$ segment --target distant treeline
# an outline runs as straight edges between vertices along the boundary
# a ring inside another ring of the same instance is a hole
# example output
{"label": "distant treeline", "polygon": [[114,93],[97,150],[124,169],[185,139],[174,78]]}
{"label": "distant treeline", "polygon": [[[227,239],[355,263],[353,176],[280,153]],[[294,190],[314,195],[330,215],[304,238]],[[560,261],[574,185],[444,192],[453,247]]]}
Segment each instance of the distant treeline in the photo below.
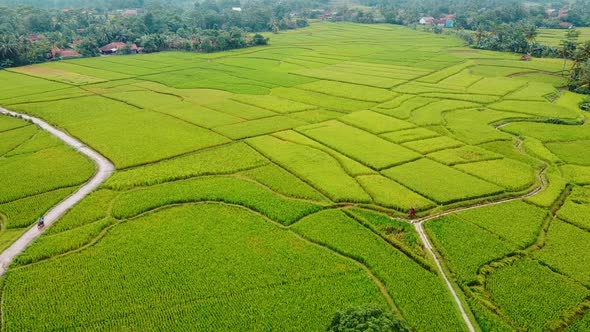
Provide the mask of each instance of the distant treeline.
{"label": "distant treeline", "polygon": [[590,26],[590,0],[584,0],[568,1],[564,0],[550,1],[497,0],[358,0],[363,4],[375,9],[385,22],[408,25],[418,22],[419,18],[427,16],[438,18],[448,14],[455,14],[453,26],[465,29],[475,30],[481,27],[485,30],[489,30],[493,27],[505,23],[514,23],[525,21],[539,27],[555,28],[561,22],[565,21],[575,26]]}
{"label": "distant treeline", "polygon": [[[210,0],[195,3],[179,0],[166,2],[134,0],[93,1],[89,8],[73,8],[47,9],[29,6],[0,6],[0,68],[42,62],[54,58],[59,53],[51,50],[73,49],[84,56],[93,56],[98,54],[98,48],[112,42],[123,42],[137,45],[147,52],[151,52],[168,49],[179,49],[206,52],[219,51],[264,44],[269,40],[254,32],[287,30],[308,26],[306,17],[318,2],[303,0],[276,1],[266,0],[257,0],[249,1],[242,6],[239,1],[227,0],[214,1]],[[33,4],[45,4],[53,1],[29,0]],[[61,4],[65,6],[68,0],[64,0]]]}

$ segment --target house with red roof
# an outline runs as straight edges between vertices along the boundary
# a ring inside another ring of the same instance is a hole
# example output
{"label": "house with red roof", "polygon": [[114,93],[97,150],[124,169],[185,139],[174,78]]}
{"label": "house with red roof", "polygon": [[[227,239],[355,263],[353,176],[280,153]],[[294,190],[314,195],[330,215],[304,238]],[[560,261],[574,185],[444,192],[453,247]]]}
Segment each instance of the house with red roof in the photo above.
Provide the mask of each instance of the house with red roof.
{"label": "house with red roof", "polygon": [[142,49],[135,44],[129,44],[122,42],[113,42],[99,48],[101,52],[103,55],[116,54],[122,47],[129,46],[133,54],[134,53],[139,53]]}
{"label": "house with red roof", "polygon": [[50,51],[50,57],[54,59],[57,58],[61,58],[63,59],[75,57],[79,57],[82,55],[81,54],[71,49],[63,49],[55,48]]}

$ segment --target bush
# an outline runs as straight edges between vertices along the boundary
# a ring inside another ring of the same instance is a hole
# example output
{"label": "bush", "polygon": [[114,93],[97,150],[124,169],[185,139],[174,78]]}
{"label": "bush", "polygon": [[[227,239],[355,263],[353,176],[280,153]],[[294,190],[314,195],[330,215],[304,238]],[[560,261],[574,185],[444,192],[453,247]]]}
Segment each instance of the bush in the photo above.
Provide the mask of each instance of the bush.
{"label": "bush", "polygon": [[590,112],[590,97],[587,97],[581,102],[579,106],[580,108],[581,109],[587,112]]}
{"label": "bush", "polygon": [[336,312],[331,323],[327,328],[326,331],[331,332],[345,332],[367,331],[382,332],[397,331],[401,332],[410,331],[404,322],[395,318],[389,313],[384,311],[381,307],[371,305],[367,306],[351,307],[344,311],[340,311]]}

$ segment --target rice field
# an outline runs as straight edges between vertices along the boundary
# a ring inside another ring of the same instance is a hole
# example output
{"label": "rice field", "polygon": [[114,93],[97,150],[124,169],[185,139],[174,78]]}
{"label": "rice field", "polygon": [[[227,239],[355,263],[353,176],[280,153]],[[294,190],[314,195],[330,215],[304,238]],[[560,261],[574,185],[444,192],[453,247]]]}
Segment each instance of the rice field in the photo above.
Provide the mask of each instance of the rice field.
{"label": "rice field", "polygon": [[[270,35],[270,45],[241,51],[206,54],[175,52],[68,60],[0,71],[0,106],[44,119],[105,156],[117,167],[115,173],[94,192],[69,211],[16,258],[3,278],[1,294],[2,331],[91,330],[205,330],[324,331],[334,312],[353,306],[374,304],[383,307],[417,331],[468,331],[458,306],[434,261],[438,258],[476,331],[585,331],[590,313],[590,282],[588,248],[590,225],[590,126],[577,105],[582,96],[561,91],[554,75],[562,69],[560,59],[536,59],[523,63],[514,55],[467,49],[459,39],[449,35],[434,35],[397,26],[342,23],[315,23],[307,28]],[[22,119],[0,116],[0,250],[4,250],[50,208],[77,190],[95,171],[93,164],[52,136]],[[433,258],[414,224],[428,218],[422,225],[435,253]]]}

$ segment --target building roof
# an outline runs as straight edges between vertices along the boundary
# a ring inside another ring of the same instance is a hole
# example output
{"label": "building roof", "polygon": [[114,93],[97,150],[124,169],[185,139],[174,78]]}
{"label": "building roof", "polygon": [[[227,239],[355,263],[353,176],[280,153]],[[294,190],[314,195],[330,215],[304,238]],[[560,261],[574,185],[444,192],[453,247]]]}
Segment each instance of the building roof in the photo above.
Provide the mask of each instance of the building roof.
{"label": "building roof", "polygon": [[51,57],[54,58],[60,56],[58,57],[64,58],[77,57],[82,55],[71,49],[60,49],[56,47],[57,48],[53,48],[50,52]]}
{"label": "building roof", "polygon": [[60,53],[60,57],[63,58],[77,57],[81,56],[81,54],[71,49],[62,49]]}
{"label": "building roof", "polygon": [[[100,51],[105,52],[115,52],[119,49],[127,45],[126,43],[122,42],[113,42],[101,47],[100,46]],[[140,50],[140,49],[136,44],[132,44],[128,46],[130,46],[131,50],[136,51]]]}
{"label": "building roof", "polygon": [[573,26],[573,24],[569,22],[560,22],[558,25],[558,26],[568,28],[572,26]]}
{"label": "building roof", "polygon": [[31,34],[27,36],[26,39],[32,42],[34,42],[40,40],[46,39],[47,38],[43,35],[37,34]]}

